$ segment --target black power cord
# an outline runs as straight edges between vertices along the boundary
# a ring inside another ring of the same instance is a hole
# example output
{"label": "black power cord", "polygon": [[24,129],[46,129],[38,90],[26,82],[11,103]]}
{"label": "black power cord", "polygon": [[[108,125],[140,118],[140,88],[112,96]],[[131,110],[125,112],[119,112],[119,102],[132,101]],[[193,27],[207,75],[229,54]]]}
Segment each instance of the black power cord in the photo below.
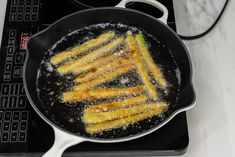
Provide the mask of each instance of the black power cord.
{"label": "black power cord", "polygon": [[196,35],[190,36],[186,36],[178,34],[181,39],[184,40],[193,40],[201,38],[208,34],[216,25],[220,19],[226,8],[229,1],[230,0],[226,0],[224,5],[220,13],[214,22],[207,30],[202,33]]}

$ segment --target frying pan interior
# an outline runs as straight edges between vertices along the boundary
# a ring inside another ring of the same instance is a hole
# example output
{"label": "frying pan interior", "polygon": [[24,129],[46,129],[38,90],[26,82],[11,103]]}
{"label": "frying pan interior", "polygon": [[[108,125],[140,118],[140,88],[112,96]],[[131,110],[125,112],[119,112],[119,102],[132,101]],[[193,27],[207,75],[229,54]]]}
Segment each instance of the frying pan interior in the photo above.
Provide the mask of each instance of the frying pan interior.
{"label": "frying pan interior", "polygon": [[[75,123],[68,123],[68,119],[64,118],[66,115],[61,116],[62,111],[66,111],[66,113],[71,114],[76,108],[69,107],[58,102],[53,109],[48,109],[46,102],[42,100],[43,96],[38,95],[37,86],[38,79],[37,77],[41,62],[44,58],[46,52],[51,49],[53,45],[63,37],[70,33],[91,25],[103,23],[122,24],[138,28],[144,32],[147,38],[147,33],[149,33],[159,41],[158,46],[154,47],[154,43],[152,48],[157,51],[156,54],[152,54],[154,60],[162,65],[165,72],[166,78],[172,85],[172,92],[168,98],[170,105],[168,111],[161,117],[156,117],[151,121],[145,120],[134,126],[127,127],[125,130],[121,129],[116,129],[113,131],[108,131],[91,138],[100,139],[114,139],[128,137],[143,133],[148,130],[151,130],[171,117],[175,112],[188,107],[194,102],[194,94],[191,83],[191,66],[187,52],[182,43],[172,30],[162,23],[152,17],[134,10],[117,8],[100,8],[98,9],[91,9],[70,15],[57,22],[44,31],[32,37],[28,43],[28,59],[25,65],[24,81],[27,94],[31,104],[41,117],[49,123],[62,129],[67,132],[85,137],[89,137],[91,136],[84,131],[84,126],[79,118]],[[127,31],[121,27],[118,31],[123,32]],[[174,76],[167,73],[167,71],[173,71]],[[176,79],[177,75],[180,75],[180,81]],[[150,44],[155,42],[151,42],[151,38],[149,36]],[[94,32],[99,33],[99,30],[94,30]],[[48,82],[51,80],[43,80]]]}

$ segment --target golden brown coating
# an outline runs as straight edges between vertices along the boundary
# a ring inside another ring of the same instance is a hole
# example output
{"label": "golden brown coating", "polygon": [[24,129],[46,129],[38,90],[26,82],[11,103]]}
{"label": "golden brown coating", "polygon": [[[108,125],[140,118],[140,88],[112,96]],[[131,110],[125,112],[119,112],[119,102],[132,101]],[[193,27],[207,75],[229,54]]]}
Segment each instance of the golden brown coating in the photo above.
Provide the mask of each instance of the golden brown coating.
{"label": "golden brown coating", "polygon": [[142,120],[153,117],[154,116],[161,114],[167,109],[167,104],[163,102],[159,102],[161,103],[156,103],[157,105],[157,107],[153,109],[149,110],[148,111],[137,114],[130,116],[125,117],[120,119],[110,121],[100,122],[102,123],[91,124],[86,127],[86,132],[90,134],[93,134],[112,129],[119,128],[126,125],[133,123],[135,123]]}
{"label": "golden brown coating", "polygon": [[83,115],[83,119],[84,123],[88,124],[104,122],[104,121],[108,121],[112,120],[119,119],[130,116],[136,114],[149,111],[158,108],[159,104],[155,103],[151,103],[153,104],[144,104],[127,108],[118,109],[110,112],[106,112],[92,113],[88,113],[90,114],[84,113]]}
{"label": "golden brown coating", "polygon": [[74,74],[78,74],[83,72],[88,71],[95,68],[99,67],[118,58],[120,56],[116,55],[123,52],[126,52],[122,50],[118,52],[113,54],[108,55],[102,58],[100,58],[97,60],[83,65],[76,67],[70,71]]}
{"label": "golden brown coating", "polygon": [[106,103],[107,102],[103,103],[97,104],[89,107],[85,109],[84,110],[84,114],[88,114],[102,112],[110,111],[122,108],[131,107],[137,105],[138,105],[145,102],[147,99],[148,98],[144,95],[139,95],[139,96],[127,98],[123,100],[119,101],[115,101]]}
{"label": "golden brown coating", "polygon": [[64,92],[62,95],[64,103],[65,102],[79,102],[89,100],[94,100],[98,99],[115,97],[119,96],[130,95],[137,95],[143,93],[144,87],[142,86],[134,86],[136,87],[120,88],[104,88],[106,89],[101,88],[95,89],[91,89],[80,91],[81,90],[76,91]]}
{"label": "golden brown coating", "polygon": [[[118,58],[118,59],[112,62],[108,62],[108,63],[102,66],[95,68],[94,68],[90,71],[87,74],[78,76],[74,81],[74,82],[78,83],[82,83],[93,80],[94,79],[98,77],[102,77],[106,75],[110,75],[109,72],[112,72],[117,71],[114,73],[118,73],[120,67],[121,68],[122,68],[126,66],[132,66],[131,59],[123,58]],[[116,76],[115,74],[112,76]]]}
{"label": "golden brown coating", "polygon": [[134,65],[128,64],[124,67],[119,68],[114,71],[109,72],[102,76],[96,78],[88,82],[85,82],[81,84],[74,86],[74,90],[78,90],[80,91],[88,89],[94,87],[103,83],[105,83],[112,80],[117,77],[123,74],[127,73],[136,67],[132,66]]}
{"label": "golden brown coating", "polygon": [[60,66],[60,67],[57,68],[57,71],[62,75],[63,75],[67,73],[72,71],[72,69],[77,68],[75,67],[81,66],[88,63],[93,61],[103,56],[110,51],[111,51],[122,43],[124,39],[121,37],[120,37],[101,47],[80,58],[76,60],[70,62]]}
{"label": "golden brown coating", "polygon": [[144,39],[143,34],[140,33],[136,35],[136,38],[135,36],[140,52],[140,53],[146,64],[146,66],[149,72],[151,72],[155,80],[157,81],[161,88],[166,88],[167,84],[167,83],[160,69],[155,63],[151,56],[149,51],[147,47]]}
{"label": "golden brown coating", "polygon": [[144,62],[143,61],[141,57],[137,43],[133,35],[132,34],[128,34],[126,40],[128,46],[130,50],[131,51],[136,64],[135,63],[137,71],[142,81],[145,86],[146,90],[151,98],[154,100],[157,100],[158,97],[156,89],[154,85],[152,84],[151,79],[149,75],[146,67]]}
{"label": "golden brown coating", "polygon": [[57,54],[50,59],[51,64],[55,65],[67,60],[68,59],[72,57],[74,57],[84,52],[101,45],[107,42],[112,39],[115,35],[115,32],[106,32],[108,33],[101,34],[98,38],[90,40],[78,46],[76,46],[70,50],[62,51],[61,53]]}

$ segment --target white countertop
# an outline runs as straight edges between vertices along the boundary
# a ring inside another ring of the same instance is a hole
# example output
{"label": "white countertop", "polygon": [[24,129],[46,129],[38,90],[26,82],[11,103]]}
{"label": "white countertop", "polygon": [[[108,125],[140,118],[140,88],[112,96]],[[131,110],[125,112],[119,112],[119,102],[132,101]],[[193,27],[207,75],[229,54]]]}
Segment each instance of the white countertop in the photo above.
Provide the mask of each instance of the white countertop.
{"label": "white countertop", "polygon": [[[235,28],[234,30],[235,23],[234,19],[235,15],[235,1],[231,0],[227,9],[216,27],[205,37],[198,40],[185,42],[191,56],[193,63],[193,67],[194,71],[193,76],[194,84],[197,96],[197,99],[195,107],[187,113],[189,127],[190,141],[188,151],[183,157],[220,157],[224,156],[231,157],[235,157],[235,147],[234,143],[235,137],[235,105],[234,101],[235,93]],[[214,20],[217,16],[225,0],[174,0],[178,32],[182,34],[191,34],[198,33],[206,29]]]}
{"label": "white countertop", "polygon": [[[190,141],[187,153],[182,156],[185,157],[220,157],[222,156],[231,157],[235,156],[235,144],[233,143],[235,139],[235,105],[234,101],[235,93],[235,23],[235,0],[230,0],[228,7],[215,29],[205,37],[198,40],[185,42],[191,56],[193,63],[193,80],[197,96],[196,104],[194,108],[187,112],[188,120]],[[180,34],[188,35],[196,34],[206,29],[211,24],[218,14],[225,0],[174,0],[176,15],[177,29]],[[0,36],[1,38],[4,17],[6,0],[0,0]]]}

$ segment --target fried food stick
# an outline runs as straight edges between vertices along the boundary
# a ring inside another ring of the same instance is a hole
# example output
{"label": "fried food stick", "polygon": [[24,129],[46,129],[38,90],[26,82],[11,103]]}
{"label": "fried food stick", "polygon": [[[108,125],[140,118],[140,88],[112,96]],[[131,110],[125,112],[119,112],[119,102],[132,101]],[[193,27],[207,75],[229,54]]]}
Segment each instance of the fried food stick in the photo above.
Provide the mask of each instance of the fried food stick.
{"label": "fried food stick", "polygon": [[149,110],[153,110],[157,108],[158,106],[159,105],[154,103],[152,104],[144,104],[136,106],[135,106],[128,108],[119,109],[109,112],[103,112],[87,114],[85,112],[83,115],[83,119],[84,123],[89,124],[91,124],[103,122],[112,120],[119,119],[133,115],[149,111]]}
{"label": "fried food stick", "polygon": [[[118,55],[114,53],[115,54],[111,54],[105,57],[99,59],[93,62],[87,63],[89,64],[82,65],[71,70],[71,71],[73,74],[77,74],[90,70],[94,68],[99,67],[105,64],[114,60],[118,57]],[[119,52],[117,53],[120,53],[125,52],[122,50]]]}
{"label": "fried food stick", "polygon": [[135,37],[138,44],[138,45],[140,52],[140,53],[146,64],[147,68],[149,72],[152,72],[152,74],[154,77],[154,78],[159,84],[161,88],[166,88],[167,84],[167,83],[163,75],[163,74],[159,68],[154,62],[154,61],[151,56],[147,47],[146,44],[144,37],[142,33],[140,33],[135,36],[137,37]]}
{"label": "fried food stick", "polygon": [[86,132],[90,134],[93,134],[98,133],[103,131],[107,131],[112,129],[119,128],[123,126],[128,125],[132,123],[135,123],[142,120],[156,116],[163,113],[167,108],[167,104],[163,102],[159,103],[158,103],[157,107],[151,110],[149,110],[145,112],[138,114],[134,115],[119,119],[111,121],[107,121],[100,123],[95,124],[91,124],[86,127]]}
{"label": "fried food stick", "polygon": [[74,81],[74,82],[79,83],[81,83],[89,81],[94,79],[100,76],[101,77],[106,74],[106,76],[108,72],[112,72],[118,70],[118,68],[121,68],[127,66],[131,66],[131,59],[124,58],[120,58],[112,62],[107,63],[107,64],[97,68],[97,69],[92,70],[92,71],[87,73],[85,76],[81,75],[77,77]]}
{"label": "fried food stick", "polygon": [[129,64],[124,67],[119,68],[114,71],[109,72],[107,73],[103,76],[98,77],[88,82],[85,82],[81,84],[74,86],[74,90],[80,91],[85,90],[90,88],[101,84],[112,80],[113,79],[123,74],[127,73],[131,70],[135,68],[133,65]]}
{"label": "fried food stick", "polygon": [[126,40],[128,46],[130,50],[133,54],[132,54],[136,64],[135,65],[138,73],[142,81],[145,86],[146,90],[151,98],[154,100],[157,100],[158,97],[157,92],[155,86],[151,83],[151,79],[146,68],[145,69],[145,65],[141,57],[137,43],[133,35],[132,34],[128,34]]}
{"label": "fried food stick", "polygon": [[142,93],[144,89],[143,86],[134,86],[136,87],[121,88],[117,88],[95,89],[90,89],[82,91],[76,91],[66,92],[62,94],[63,100],[65,102],[78,102],[88,100],[94,100],[98,99],[114,97],[128,95],[133,95]]}
{"label": "fried food stick", "polygon": [[101,45],[107,42],[112,39],[115,35],[115,32],[106,32],[108,33],[101,34],[98,38],[94,39],[92,39],[82,44],[83,45],[76,46],[70,50],[66,50],[61,52],[62,53],[57,54],[50,59],[51,64],[55,65],[60,63],[72,57],[74,57],[82,53],[83,52],[91,49]]}
{"label": "fried food stick", "polygon": [[139,96],[127,98],[126,99],[121,101],[117,101],[106,103],[102,103],[95,105],[89,107],[84,110],[84,114],[88,114],[102,112],[110,111],[118,109],[132,106],[137,105],[138,105],[145,102],[147,99],[148,98],[144,95],[139,95]]}
{"label": "fried food stick", "polygon": [[82,65],[71,70],[73,71],[70,71],[74,74],[78,74],[92,69],[95,68],[96,68],[108,63],[109,62],[113,61],[120,57],[128,56],[130,54],[126,52],[128,51],[127,49],[123,49],[123,50],[118,51],[108,55],[102,58],[100,58],[97,60],[89,63],[85,65]]}
{"label": "fried food stick", "polygon": [[71,71],[75,68],[82,65],[86,64],[95,60],[102,56],[106,53],[110,51],[119,45],[123,42],[123,38],[121,37],[119,38],[118,38],[109,43],[108,44],[101,47],[80,58],[76,60],[70,62],[60,66],[60,67],[57,68],[57,71],[62,75],[67,73]]}

